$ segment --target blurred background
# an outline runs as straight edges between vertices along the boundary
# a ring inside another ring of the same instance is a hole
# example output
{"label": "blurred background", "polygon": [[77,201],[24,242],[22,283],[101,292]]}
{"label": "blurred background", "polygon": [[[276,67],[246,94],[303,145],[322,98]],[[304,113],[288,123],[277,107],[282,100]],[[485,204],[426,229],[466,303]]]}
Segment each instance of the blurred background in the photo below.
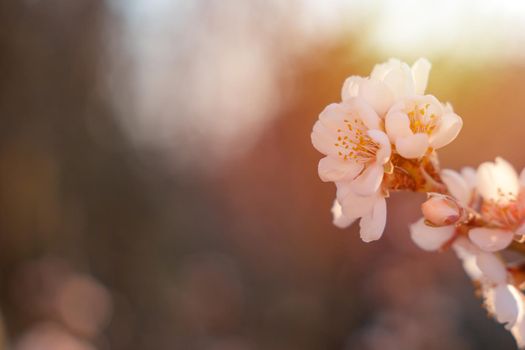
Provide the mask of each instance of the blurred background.
{"label": "blurred background", "polygon": [[355,227],[343,231],[332,227],[330,209],[335,193],[334,186],[320,182],[316,170],[320,156],[310,144],[310,130],[323,106],[339,100],[342,83],[348,75],[368,75],[374,64],[395,56],[411,63],[422,55],[433,62],[428,91],[443,101],[450,101],[464,120],[464,129],[456,141],[440,152],[443,167],[458,168],[503,156],[521,169],[525,164],[521,133],[525,130],[525,3],[521,1],[434,1],[194,0],[3,0],[0,9],[0,349],[29,350],[87,350],[100,349],[311,350],[514,349],[511,335],[487,316],[453,253],[424,253],[409,240],[407,225],[419,217],[420,194],[394,194],[388,203],[389,220],[383,240],[369,244],[361,243]]}

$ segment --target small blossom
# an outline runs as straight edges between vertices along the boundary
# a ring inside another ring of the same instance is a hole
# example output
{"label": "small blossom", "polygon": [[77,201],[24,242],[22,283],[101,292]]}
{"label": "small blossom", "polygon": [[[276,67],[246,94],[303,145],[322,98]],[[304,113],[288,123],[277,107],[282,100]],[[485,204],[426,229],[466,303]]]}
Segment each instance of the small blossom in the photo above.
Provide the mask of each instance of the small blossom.
{"label": "small blossom", "polygon": [[506,205],[516,200],[520,190],[520,183],[518,175],[513,167],[506,161],[499,157],[493,162],[486,162],[480,165],[477,172],[477,189],[478,191],[485,201],[494,203],[500,205]]}
{"label": "small blossom", "polygon": [[338,104],[331,104],[320,114],[319,120],[315,123],[311,137],[313,145],[317,150],[326,155],[319,163],[318,169],[320,178],[324,181],[347,181],[352,182],[353,190],[358,194],[365,196],[373,195],[378,190],[384,175],[384,166],[390,159],[391,149],[389,139],[381,129],[381,121],[376,112],[364,101],[358,98],[353,98]]}
{"label": "small blossom", "polygon": [[502,158],[496,158],[495,162],[486,162],[480,165],[477,171],[476,180],[476,188],[483,200],[481,207],[481,212],[482,218],[492,227],[482,227],[471,229],[469,233],[470,239],[481,248],[487,251],[495,251],[505,249],[512,241],[515,234],[524,234],[523,226],[525,219],[525,193],[521,192],[522,185],[518,176],[514,168]]}
{"label": "small blossom", "polygon": [[386,131],[391,141],[396,146],[396,150],[403,158],[414,159],[424,156],[429,149],[438,149],[444,147],[455,139],[461,129],[463,123],[461,118],[456,114],[445,107],[432,95],[418,96],[420,95],[406,98],[398,102],[391,107],[385,117],[385,125]]}
{"label": "small blossom", "polygon": [[[463,207],[467,207],[470,201],[475,183],[472,179],[472,172],[476,172],[471,168],[464,168],[460,174],[452,170],[445,169],[440,173],[441,177],[452,197],[440,194],[434,193],[429,194],[430,198],[422,204],[422,210],[424,217],[410,227],[412,240],[422,249],[431,251],[438,250],[446,243],[453,239],[456,229],[454,224],[466,217],[466,213]],[[425,220],[429,223],[437,227],[432,227],[426,224]],[[461,242],[458,246],[465,246]]]}
{"label": "small blossom", "polygon": [[380,64],[375,66],[371,74],[371,78],[385,82],[395,92],[397,97],[403,97],[418,94],[424,94],[427,85],[429,73],[431,68],[430,62],[424,58],[419,58],[411,67],[397,59],[391,59],[385,63]]}
{"label": "small blossom", "polygon": [[431,193],[426,201],[421,205],[422,209],[423,215],[427,221],[436,226],[445,226],[455,224],[464,214],[464,210],[454,198],[444,195],[436,193]]}
{"label": "small blossom", "polygon": [[384,63],[376,65],[369,77],[352,76],[346,79],[342,89],[341,96],[343,101],[355,97],[359,97],[363,99],[373,107],[378,114],[382,117],[395,102],[401,98],[410,96],[423,94],[426,88],[431,65],[426,59],[420,58],[411,67],[407,64],[396,59],[391,59]]}

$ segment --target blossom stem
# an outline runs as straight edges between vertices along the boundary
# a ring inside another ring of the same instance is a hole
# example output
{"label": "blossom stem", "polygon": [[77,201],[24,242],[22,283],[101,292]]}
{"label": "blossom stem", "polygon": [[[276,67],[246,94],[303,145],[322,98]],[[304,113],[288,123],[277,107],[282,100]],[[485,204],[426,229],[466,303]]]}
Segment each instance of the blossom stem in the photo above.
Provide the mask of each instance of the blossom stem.
{"label": "blossom stem", "polygon": [[437,193],[448,194],[448,191],[439,174],[439,163],[434,152],[432,152],[420,159],[407,159],[395,154],[391,158],[393,169],[392,173],[385,175],[385,183],[387,190],[406,190],[425,193],[433,192]]}

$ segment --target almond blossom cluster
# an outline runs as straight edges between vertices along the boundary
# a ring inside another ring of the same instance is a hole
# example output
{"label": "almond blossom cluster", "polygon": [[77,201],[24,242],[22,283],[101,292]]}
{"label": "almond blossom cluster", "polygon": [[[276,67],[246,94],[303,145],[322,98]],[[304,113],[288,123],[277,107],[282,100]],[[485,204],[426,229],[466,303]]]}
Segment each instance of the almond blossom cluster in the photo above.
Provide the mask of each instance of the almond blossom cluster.
{"label": "almond blossom cluster", "polygon": [[459,172],[439,167],[437,151],[454,140],[461,130],[463,123],[450,104],[441,102],[435,96],[425,93],[431,66],[427,60],[419,59],[411,66],[396,59],[391,59],[385,63],[376,65],[369,77],[351,76],[344,82],[340,102],[331,104],[322,111],[313,128],[311,139],[315,148],[324,155],[317,166],[321,181],[335,183],[336,197],[332,207],[333,223],[340,228],[348,227],[359,219],[360,235],[363,241],[370,242],[381,238],[386,224],[386,201],[391,191],[410,191],[426,193],[428,198],[421,206],[423,217],[410,226],[410,235],[416,245],[427,251],[441,251],[452,248],[462,262],[466,272],[473,281],[489,314],[511,331],[520,348],[525,348],[525,297],[521,291],[525,286],[525,270],[518,262],[510,260],[505,254],[512,250],[525,251],[521,243],[525,242],[525,170],[519,175],[511,165],[501,158],[481,164],[477,169],[466,167]]}
{"label": "almond blossom cluster", "polygon": [[501,158],[496,158],[495,162],[487,162],[480,165],[477,170],[465,168],[459,173],[449,170],[443,170],[440,175],[447,188],[449,195],[429,193],[429,198],[422,205],[423,218],[410,227],[412,240],[421,248],[429,251],[442,250],[451,246],[462,261],[466,272],[475,283],[490,315],[512,332],[520,348],[525,348],[525,297],[521,291],[524,287],[525,278],[522,266],[516,261],[504,260],[509,250],[519,250],[525,238],[525,170],[519,177],[513,166]]}
{"label": "almond blossom cluster", "polygon": [[[462,126],[462,119],[454,113],[450,104],[444,104],[432,95],[425,94],[431,64],[425,59],[420,59],[410,67],[405,63],[392,59],[387,62],[376,66],[369,77],[350,76],[344,83],[341,102],[331,104],[323,110],[314,126],[311,136],[312,142],[317,150],[326,156],[319,161],[318,172],[322,181],[336,183],[337,193],[333,208],[335,224],[340,227],[348,226],[359,218],[361,237],[366,243],[379,239],[383,233],[386,221],[386,199],[391,189],[407,189],[418,190],[419,183],[414,183],[413,179],[404,175],[400,170],[411,171],[406,167],[422,166],[434,157],[434,151],[445,146],[455,139]],[[431,180],[432,174],[427,174]]]}

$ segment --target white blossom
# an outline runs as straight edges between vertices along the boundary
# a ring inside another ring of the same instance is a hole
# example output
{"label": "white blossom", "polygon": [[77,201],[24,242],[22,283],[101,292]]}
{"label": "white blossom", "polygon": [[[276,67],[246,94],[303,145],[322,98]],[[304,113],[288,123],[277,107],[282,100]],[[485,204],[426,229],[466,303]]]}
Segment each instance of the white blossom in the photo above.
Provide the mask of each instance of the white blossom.
{"label": "white blossom", "polygon": [[405,98],[395,103],[388,111],[385,118],[385,125],[386,131],[390,139],[395,146],[398,153],[405,158],[414,159],[422,157],[431,149],[438,149],[444,147],[455,139],[462,127],[463,123],[461,118],[456,114],[445,107],[432,95],[418,95]]}
{"label": "white blossom", "polygon": [[382,117],[395,102],[401,98],[416,95],[424,94],[427,85],[429,72],[431,67],[430,61],[420,57],[411,67],[407,64],[397,59],[391,59],[384,63],[376,65],[369,77],[352,76],[346,79],[342,89],[341,96],[343,101],[357,96],[362,98],[374,108],[378,114]]}
{"label": "white blossom", "polygon": [[[452,197],[434,193],[429,194],[430,198],[422,204],[422,210],[424,217],[410,227],[411,235],[412,240],[422,249],[431,251],[438,250],[447,242],[453,238],[456,230],[454,224],[465,215],[463,206],[468,206],[476,183],[472,180],[472,173],[475,170],[471,168],[463,168],[461,174],[449,169],[443,170],[440,174]],[[428,222],[440,227],[433,227],[425,224],[425,218]]]}
{"label": "white blossom", "polygon": [[512,242],[515,234],[524,234],[523,226],[525,219],[525,208],[524,197],[521,190],[524,185],[514,168],[508,162],[503,159],[498,157],[494,162],[485,162],[478,167],[476,178],[476,189],[483,199],[481,214],[483,218],[491,226],[487,227],[479,227],[471,229],[469,233],[469,238],[482,249],[489,251],[496,251],[504,249]]}
{"label": "white blossom", "polygon": [[493,162],[485,162],[478,167],[477,176],[477,189],[478,191],[485,201],[493,202],[500,205],[505,205],[515,201],[519,193],[520,187],[520,183],[518,175],[512,165],[503,159],[499,157]]}
{"label": "white blossom", "polygon": [[320,178],[324,181],[351,181],[354,192],[363,196],[368,196],[377,192],[384,176],[384,165],[390,160],[391,148],[387,135],[381,130],[381,120],[373,109],[363,100],[359,98],[352,98],[341,103],[328,105],[319,116],[319,120],[315,123],[311,137],[313,145],[317,150],[326,155],[319,163],[318,169]]}

